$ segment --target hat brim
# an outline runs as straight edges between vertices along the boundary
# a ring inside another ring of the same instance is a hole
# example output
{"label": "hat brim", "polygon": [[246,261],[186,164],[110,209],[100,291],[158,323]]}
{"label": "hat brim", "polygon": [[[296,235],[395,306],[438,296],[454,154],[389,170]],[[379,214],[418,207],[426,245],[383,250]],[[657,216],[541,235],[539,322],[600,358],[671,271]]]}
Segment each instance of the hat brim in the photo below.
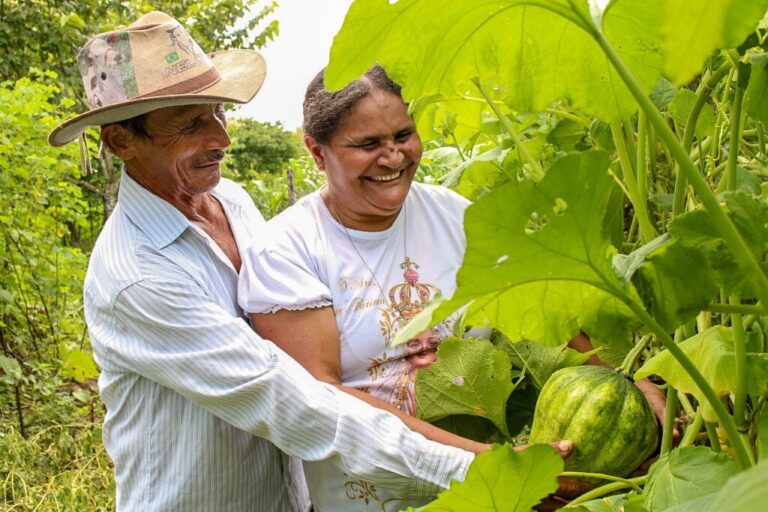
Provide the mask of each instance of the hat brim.
{"label": "hat brim", "polygon": [[214,103],[247,103],[253,98],[263,84],[266,73],[266,64],[262,55],[258,51],[241,49],[216,52],[209,55],[221,77],[214,85],[194,93],[136,98],[128,101],[91,110],[69,119],[50,132],[48,142],[53,146],[61,146],[79,137],[87,127],[109,124],[132,118],[161,108],[186,105]]}

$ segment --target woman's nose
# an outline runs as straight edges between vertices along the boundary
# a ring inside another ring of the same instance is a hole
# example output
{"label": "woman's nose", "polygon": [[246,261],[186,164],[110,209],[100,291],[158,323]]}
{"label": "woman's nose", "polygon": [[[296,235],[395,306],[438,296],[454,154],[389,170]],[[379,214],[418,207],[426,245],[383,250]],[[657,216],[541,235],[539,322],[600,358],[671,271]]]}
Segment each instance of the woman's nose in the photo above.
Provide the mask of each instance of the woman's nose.
{"label": "woman's nose", "polygon": [[398,168],[403,162],[404,158],[404,154],[395,142],[389,142],[382,150],[382,152],[378,159],[378,163],[379,165],[391,168]]}

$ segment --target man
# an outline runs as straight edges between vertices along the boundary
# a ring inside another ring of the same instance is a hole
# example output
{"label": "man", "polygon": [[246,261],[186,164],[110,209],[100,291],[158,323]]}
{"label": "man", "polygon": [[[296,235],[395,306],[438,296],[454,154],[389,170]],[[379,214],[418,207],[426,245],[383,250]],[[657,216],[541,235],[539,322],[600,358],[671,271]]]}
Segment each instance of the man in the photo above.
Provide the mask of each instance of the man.
{"label": "man", "polygon": [[49,143],[58,146],[78,138],[87,126],[100,125],[103,143],[125,163],[117,206],[94,246],[84,286],[85,313],[96,360],[102,369],[98,385],[107,410],[103,442],[115,465],[118,511],[283,511],[307,508],[298,477],[281,452],[308,460],[330,458],[347,472],[407,495],[431,495],[448,486],[451,478],[462,479],[473,456],[468,452],[434,443],[406,429],[394,416],[369,406],[315,379],[269,341],[259,338],[244,321],[235,297],[241,250],[260,241],[263,220],[244,190],[220,177],[220,163],[229,142],[222,102],[248,103],[263,83],[266,68],[259,53],[242,49],[205,55],[179,24],[165,14],[154,12],[119,30],[96,36],[81,51],[77,59],[92,109],[63,123],[50,134]]}

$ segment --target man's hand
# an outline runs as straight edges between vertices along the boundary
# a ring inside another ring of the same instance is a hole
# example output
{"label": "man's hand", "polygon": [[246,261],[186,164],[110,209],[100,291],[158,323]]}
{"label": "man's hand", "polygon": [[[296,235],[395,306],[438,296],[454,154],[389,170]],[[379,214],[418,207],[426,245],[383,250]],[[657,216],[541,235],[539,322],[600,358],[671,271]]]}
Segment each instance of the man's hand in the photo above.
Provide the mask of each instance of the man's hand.
{"label": "man's hand", "polygon": [[[562,459],[565,459],[570,456],[573,451],[574,447],[573,441],[567,440],[561,440],[550,443],[551,447],[556,450]],[[522,451],[526,449],[531,445],[521,445],[514,447],[514,451]]]}

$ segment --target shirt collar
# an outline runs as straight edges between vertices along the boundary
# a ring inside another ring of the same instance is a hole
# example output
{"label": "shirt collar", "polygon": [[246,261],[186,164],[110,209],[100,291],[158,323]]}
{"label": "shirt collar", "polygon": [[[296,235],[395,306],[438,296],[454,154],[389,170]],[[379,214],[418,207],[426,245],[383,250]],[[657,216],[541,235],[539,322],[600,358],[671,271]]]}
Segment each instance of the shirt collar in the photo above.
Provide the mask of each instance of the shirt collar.
{"label": "shirt collar", "polygon": [[137,182],[129,176],[123,168],[118,196],[119,204],[131,221],[137,225],[156,247],[163,248],[179,237],[190,224],[189,220],[177,209],[169,203],[144,188]]}

